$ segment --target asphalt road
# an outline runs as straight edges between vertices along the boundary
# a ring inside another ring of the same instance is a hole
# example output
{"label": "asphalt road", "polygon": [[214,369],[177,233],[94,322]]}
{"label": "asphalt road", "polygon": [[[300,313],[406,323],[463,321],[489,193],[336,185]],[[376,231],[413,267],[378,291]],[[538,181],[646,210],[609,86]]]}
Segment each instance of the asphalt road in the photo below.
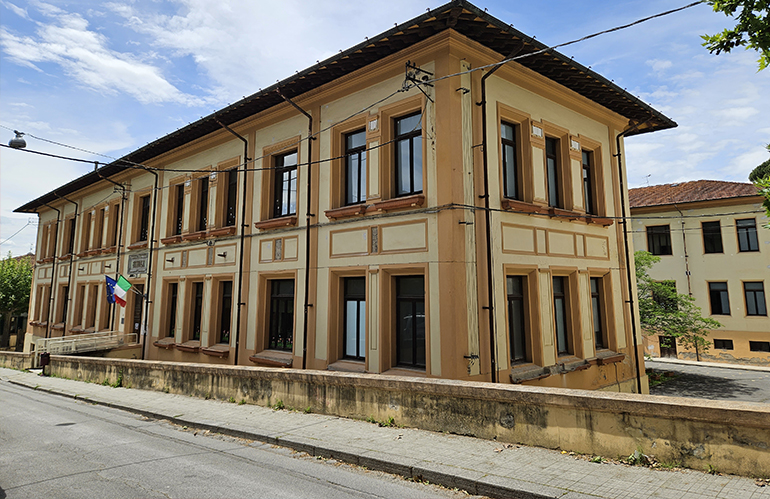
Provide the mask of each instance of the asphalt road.
{"label": "asphalt road", "polygon": [[0,387],[0,499],[45,498],[262,498],[346,498],[379,497],[450,498],[469,497],[462,493],[424,484],[409,482],[394,476],[347,465],[331,460],[321,460],[275,446],[218,435],[202,433],[117,410],[76,401],[3,383]]}
{"label": "asphalt road", "polygon": [[744,401],[764,403],[770,403],[770,372],[760,371],[677,364],[651,361],[645,361],[646,366],[656,371],[670,372],[675,373],[676,377],[657,386],[650,388],[650,394],[655,395],[678,396],[730,401]]}

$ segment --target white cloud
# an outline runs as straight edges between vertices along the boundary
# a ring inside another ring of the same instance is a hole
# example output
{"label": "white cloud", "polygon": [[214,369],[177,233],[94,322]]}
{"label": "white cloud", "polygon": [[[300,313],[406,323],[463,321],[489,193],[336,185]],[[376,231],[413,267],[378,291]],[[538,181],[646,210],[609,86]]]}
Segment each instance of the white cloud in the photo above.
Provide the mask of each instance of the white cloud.
{"label": "white cloud", "polygon": [[0,5],[4,6],[20,17],[29,20],[30,18],[26,8],[22,8],[10,2],[0,1]]}
{"label": "white cloud", "polygon": [[659,60],[655,59],[646,61],[646,64],[652,67],[653,71],[657,72],[661,72],[673,66],[672,62],[668,60]]}

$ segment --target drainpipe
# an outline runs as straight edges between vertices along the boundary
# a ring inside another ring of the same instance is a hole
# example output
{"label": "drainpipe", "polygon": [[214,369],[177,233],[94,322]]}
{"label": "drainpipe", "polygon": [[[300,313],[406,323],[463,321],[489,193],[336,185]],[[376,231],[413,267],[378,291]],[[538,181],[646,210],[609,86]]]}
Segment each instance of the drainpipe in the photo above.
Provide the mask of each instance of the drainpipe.
{"label": "drainpipe", "polygon": [[307,361],[307,347],[309,307],[313,306],[309,302],[310,248],[311,244],[310,239],[311,218],[315,216],[311,211],[311,199],[312,151],[313,129],[313,119],[311,115],[301,108],[290,99],[281,93],[280,89],[277,89],[278,94],[287,102],[301,113],[308,118],[308,126],[307,177],[306,242],[306,252],[305,263],[306,267],[304,289],[304,308],[302,369],[306,369]]}
{"label": "drainpipe", "polygon": [[624,241],[624,245],[628,292],[629,297],[628,302],[630,309],[630,315],[636,372],[637,388],[637,393],[642,394],[640,366],[640,361],[638,351],[638,344],[636,330],[637,328],[634,311],[634,297],[635,291],[632,282],[632,277],[630,263],[628,228],[628,223],[626,211],[626,190],[624,183],[622,160],[622,156],[620,150],[620,139],[638,128],[646,122],[640,122],[632,127],[621,132],[616,137],[616,156],[618,160],[619,183],[621,199],[621,209]]}
{"label": "drainpipe", "polygon": [[239,345],[241,326],[241,312],[242,308],[245,304],[242,297],[243,285],[243,275],[244,255],[245,239],[246,219],[247,174],[248,170],[248,162],[251,160],[248,157],[248,142],[249,141],[215,118],[216,121],[226,130],[244,142],[243,163],[243,177],[242,200],[242,205],[240,225],[240,240],[239,271],[238,269],[239,280],[237,300],[237,312],[235,342],[234,364],[238,364]]}
{"label": "drainpipe", "polygon": [[[72,285],[71,287],[72,272],[74,260],[74,240],[70,242],[73,249],[70,253],[69,271],[68,274],[67,287],[68,291],[66,299],[67,303],[67,313],[69,314],[72,309],[71,307],[71,303]],[[60,199],[62,199],[75,205],[74,218],[75,223],[77,223],[79,204],[65,197],[58,194],[54,189],[53,194]],[[66,315],[63,319],[63,323],[64,327],[62,335],[64,336],[67,331],[67,319]]]}
{"label": "drainpipe", "polygon": [[[686,238],[685,221],[683,213],[674,202],[674,207],[680,214],[682,234],[686,272],[685,271],[687,282],[688,296],[692,297],[691,280],[691,273],[689,267],[689,256],[687,248]],[[698,361],[700,361],[699,350],[697,342],[695,343],[696,359]]]}
{"label": "drainpipe", "polygon": [[46,338],[50,338],[51,326],[51,316],[55,287],[56,270],[57,260],[57,249],[59,225],[61,222],[61,211],[53,207],[46,203],[43,204],[49,208],[57,212],[57,217],[56,228],[54,234],[53,263],[51,281],[49,296],[49,302],[47,316]]}
{"label": "drainpipe", "polygon": [[148,259],[148,271],[146,281],[146,289],[144,295],[145,303],[144,326],[142,332],[141,350],[142,350],[141,360],[145,359],[146,340],[148,329],[149,307],[152,302],[149,300],[152,280],[152,253],[154,248],[157,211],[157,195],[159,178],[157,172],[150,169],[144,169],[155,176],[153,195],[153,200],[152,221],[150,235]]}
{"label": "drainpipe", "polygon": [[[120,274],[120,261],[122,241],[123,226],[126,191],[125,186],[103,176],[97,168],[96,172],[99,177],[112,183],[122,190],[121,196],[120,215],[120,222],[118,230],[118,236],[116,252],[116,260],[115,279],[117,280]],[[110,325],[113,331],[115,328],[115,321],[117,309],[113,303]]]}

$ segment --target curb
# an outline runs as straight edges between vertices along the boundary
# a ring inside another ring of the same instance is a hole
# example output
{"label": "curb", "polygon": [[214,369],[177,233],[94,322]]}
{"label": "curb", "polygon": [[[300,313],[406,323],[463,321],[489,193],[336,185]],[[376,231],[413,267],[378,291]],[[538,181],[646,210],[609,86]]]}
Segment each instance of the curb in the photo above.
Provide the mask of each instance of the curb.
{"label": "curb", "polygon": [[699,367],[705,367],[753,371],[770,372],[770,367],[723,363],[713,362],[693,361],[678,359],[655,357],[645,362],[653,362],[683,365],[687,365]]}
{"label": "curb", "polygon": [[521,486],[513,487],[499,483],[501,477],[461,468],[453,468],[454,474],[442,469],[448,467],[441,465],[432,468],[423,463],[394,462],[391,454],[387,459],[377,456],[377,451],[370,451],[371,456],[356,454],[335,448],[316,445],[297,438],[284,438],[232,428],[228,428],[172,416],[115,403],[30,384],[24,381],[5,378],[9,383],[17,386],[137,414],[155,420],[165,420],[180,425],[273,445],[277,445],[314,456],[332,459],[373,470],[401,476],[417,482],[428,482],[452,489],[456,488],[466,491],[470,494],[499,498],[542,499],[578,499],[592,497],[567,490],[530,483],[510,478],[505,480],[520,482]]}

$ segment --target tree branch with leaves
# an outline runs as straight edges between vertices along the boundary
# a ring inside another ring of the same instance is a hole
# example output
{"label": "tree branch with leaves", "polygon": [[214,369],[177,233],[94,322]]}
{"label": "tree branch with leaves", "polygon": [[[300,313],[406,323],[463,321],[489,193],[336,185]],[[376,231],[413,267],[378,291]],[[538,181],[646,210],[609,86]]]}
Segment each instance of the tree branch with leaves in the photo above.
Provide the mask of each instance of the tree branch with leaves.
{"label": "tree branch with leaves", "polygon": [[760,56],[758,63],[760,71],[770,65],[770,0],[706,0],[715,12],[721,12],[730,17],[734,17],[738,23],[731,29],[726,29],[719,33],[712,35],[703,35],[704,45],[712,53],[730,52],[731,50],[740,46],[757,51]]}

